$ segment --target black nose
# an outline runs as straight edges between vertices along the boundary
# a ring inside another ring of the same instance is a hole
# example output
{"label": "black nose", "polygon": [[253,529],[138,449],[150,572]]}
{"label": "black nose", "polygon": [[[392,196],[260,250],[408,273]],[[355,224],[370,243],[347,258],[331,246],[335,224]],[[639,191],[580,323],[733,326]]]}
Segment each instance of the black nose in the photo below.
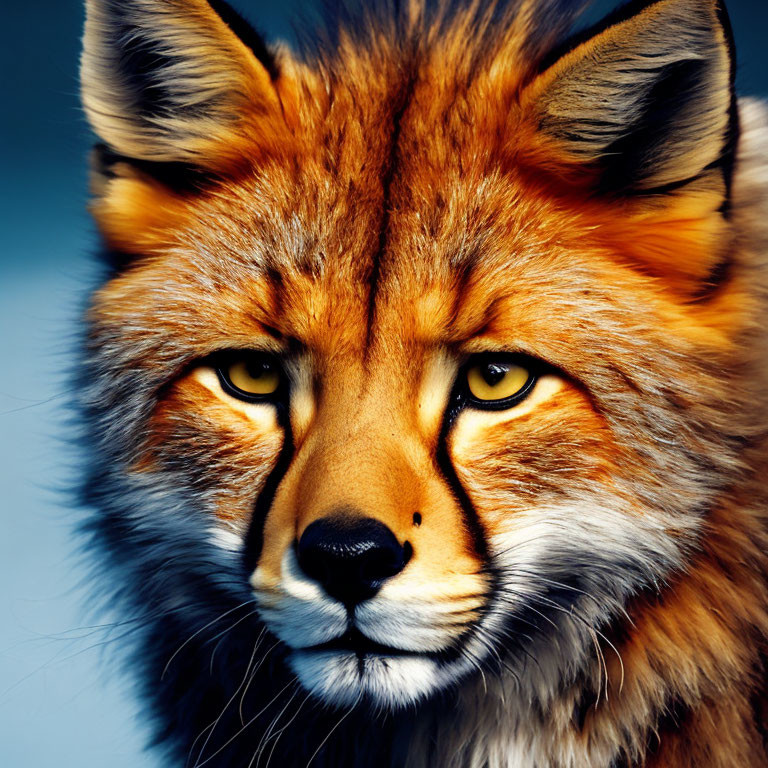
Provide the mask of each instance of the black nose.
{"label": "black nose", "polygon": [[353,605],[374,596],[384,581],[403,570],[413,551],[408,541],[402,546],[392,531],[380,521],[370,518],[334,516],[323,518],[312,523],[305,529],[298,543],[297,551],[299,564],[306,574],[320,583],[328,594],[347,605]]}

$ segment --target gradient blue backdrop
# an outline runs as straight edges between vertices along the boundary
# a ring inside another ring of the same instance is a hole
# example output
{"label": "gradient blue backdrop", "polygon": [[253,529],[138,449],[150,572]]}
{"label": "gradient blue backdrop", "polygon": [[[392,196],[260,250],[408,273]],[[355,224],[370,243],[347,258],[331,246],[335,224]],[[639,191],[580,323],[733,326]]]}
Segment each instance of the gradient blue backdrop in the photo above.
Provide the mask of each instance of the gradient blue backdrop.
{"label": "gradient blue backdrop", "polygon": [[[0,175],[0,544],[0,767],[5,768],[123,768],[158,765],[155,758],[142,750],[145,737],[138,704],[132,700],[127,681],[109,661],[112,635],[89,626],[85,567],[78,560],[72,528],[78,512],[68,507],[66,489],[72,486],[77,469],[77,452],[67,441],[73,433],[66,407],[79,309],[97,272],[91,257],[98,243],[86,213],[86,156],[91,139],[78,106],[77,62],[83,14],[80,0],[41,0],[4,4],[2,12],[5,39],[0,49],[4,86]],[[739,54],[739,92],[768,96],[768,0],[729,0]],[[269,37],[291,39],[290,15],[308,2],[285,0],[278,4],[254,0],[234,1]],[[610,0],[599,0],[592,17],[615,4]]]}

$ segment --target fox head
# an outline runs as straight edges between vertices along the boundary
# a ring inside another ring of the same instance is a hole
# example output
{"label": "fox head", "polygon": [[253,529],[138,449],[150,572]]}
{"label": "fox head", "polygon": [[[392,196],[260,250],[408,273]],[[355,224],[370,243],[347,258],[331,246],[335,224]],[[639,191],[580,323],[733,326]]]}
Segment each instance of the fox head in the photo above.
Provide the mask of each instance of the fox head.
{"label": "fox head", "polygon": [[297,53],[269,49],[221,0],[88,0],[82,71],[82,104],[101,145],[94,151],[92,208],[112,267],[90,304],[82,391],[95,457],[88,495],[101,511],[94,523],[122,571],[120,590],[159,610],[185,613],[194,629],[243,604],[251,612],[231,633],[254,643],[265,627],[287,673],[325,704],[369,703],[392,709],[417,703],[487,674],[515,684],[521,698],[546,702],[574,680],[616,675],[618,662],[603,641],[639,596],[654,594],[686,568],[708,530],[710,511],[736,478],[766,390],[753,384],[754,278],[738,257],[732,182],[738,127],[729,26],[720,0],[665,0],[639,5],[562,44],[574,11],[554,0],[429,9],[414,1],[398,11],[370,10]]}

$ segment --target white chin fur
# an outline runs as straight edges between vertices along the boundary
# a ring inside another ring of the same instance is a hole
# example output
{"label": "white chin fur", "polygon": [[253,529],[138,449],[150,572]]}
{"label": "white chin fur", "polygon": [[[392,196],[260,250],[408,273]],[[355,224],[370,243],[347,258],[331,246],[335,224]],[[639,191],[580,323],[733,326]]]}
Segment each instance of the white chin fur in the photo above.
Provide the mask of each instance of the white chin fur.
{"label": "white chin fur", "polygon": [[291,654],[290,664],[303,686],[324,702],[338,706],[350,706],[366,700],[381,708],[399,708],[414,704],[432,694],[441,685],[437,663],[426,656],[386,656],[368,655],[364,657],[361,670],[357,656],[353,653],[334,651],[296,651]]}

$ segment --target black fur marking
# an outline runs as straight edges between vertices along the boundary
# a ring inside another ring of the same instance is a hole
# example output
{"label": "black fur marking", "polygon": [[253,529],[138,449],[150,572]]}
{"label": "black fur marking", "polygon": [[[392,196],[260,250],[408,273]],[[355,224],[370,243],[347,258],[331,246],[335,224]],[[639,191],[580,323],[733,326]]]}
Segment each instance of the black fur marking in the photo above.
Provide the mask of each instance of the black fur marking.
{"label": "black fur marking", "polygon": [[106,279],[111,279],[126,271],[131,266],[137,263],[143,258],[142,254],[126,252],[110,248],[103,248],[98,251],[97,255],[99,260],[106,268]]}
{"label": "black fur marking", "polygon": [[120,174],[115,172],[114,167],[119,164],[126,164],[165,186],[176,194],[199,194],[219,181],[219,177],[211,172],[205,171],[193,165],[180,162],[165,162],[149,161],[132,158],[119,154],[103,143],[99,143],[93,147],[91,160],[93,171],[108,179],[115,178]]}
{"label": "black fur marking", "polygon": [[[117,179],[120,175],[114,167],[118,165],[125,165],[163,185],[177,195],[193,195],[201,193],[220,182],[216,175],[188,164],[177,162],[155,162],[139,160],[121,155],[102,143],[98,143],[92,148],[90,157],[92,173],[106,180]],[[107,277],[111,279],[142,259],[142,254],[103,247],[99,253],[100,260],[107,266]]]}
{"label": "black fur marking", "polygon": [[[166,53],[144,34],[143,29],[132,20],[136,10],[129,4],[114,1],[110,3],[110,30],[113,46],[120,51],[112,63],[121,82],[127,86],[132,95],[132,107],[138,116],[148,119],[178,116],[180,109],[177,105],[170,109],[168,86],[163,70],[185,54],[181,51],[173,56]],[[265,67],[273,80],[277,78],[279,73],[276,61],[261,37],[225,0],[209,0],[212,10],[217,13],[229,28],[254,54]],[[212,106],[209,100],[193,106],[185,106],[183,111],[188,117],[204,116]]]}
{"label": "black fur marking", "polygon": [[277,420],[284,433],[283,443],[275,465],[267,477],[256,501],[253,515],[248,530],[244,552],[244,564],[246,571],[246,580],[256,567],[263,545],[263,531],[264,523],[270,510],[279,485],[292,461],[294,453],[294,445],[288,407],[282,404],[277,404]]}
{"label": "black fur marking", "polygon": [[[695,60],[685,60],[666,66],[660,72],[649,93],[645,112],[631,127],[630,131],[605,149],[604,158],[600,163],[602,170],[598,191],[604,194],[627,194],[638,188],[641,194],[649,194],[641,186],[643,181],[652,171],[660,152],[668,141],[669,131],[674,129],[676,115],[686,108],[687,103],[700,97],[705,84],[706,62]],[[678,185],[671,185],[670,191]],[[681,185],[689,182],[685,179]]]}
{"label": "black fur marking", "polygon": [[437,444],[436,459],[438,466],[452,493],[462,510],[466,524],[472,540],[475,551],[483,562],[488,562],[489,553],[485,533],[478,515],[455,470],[449,454],[447,441],[448,435],[455,421],[465,406],[463,398],[458,391],[453,393],[444,417]]}
{"label": "black fur marking", "polygon": [[378,292],[381,270],[381,263],[388,243],[390,220],[391,190],[397,168],[399,147],[399,137],[403,115],[409,104],[415,81],[415,71],[411,65],[409,79],[397,95],[396,107],[392,119],[392,136],[389,156],[384,167],[382,182],[382,211],[379,229],[379,236],[376,250],[374,254],[369,283],[368,307],[366,319],[366,330],[365,353],[367,358],[372,342],[376,299]]}
{"label": "black fur marking", "polygon": [[275,57],[265,42],[263,38],[250,22],[248,21],[225,0],[208,0],[209,4],[230,29],[253,53],[258,60],[265,68],[274,82],[279,76],[279,68]]}
{"label": "black fur marking", "polygon": [[112,38],[112,45],[119,50],[119,54],[111,64],[117,71],[120,82],[129,89],[132,95],[131,108],[141,117],[154,118],[167,114],[166,101],[167,95],[161,82],[155,79],[156,73],[171,64],[173,60],[155,49],[132,18],[135,10],[128,4],[113,1],[110,5],[110,30]]}
{"label": "black fur marking", "polygon": [[731,20],[723,0],[718,0],[717,15],[721,24],[729,54],[730,72],[730,86],[731,99],[729,111],[729,123],[720,163],[724,176],[726,187],[726,192],[721,211],[727,218],[730,214],[732,192],[733,176],[735,168],[740,131],[740,123],[736,88],[737,66],[737,57],[735,39]]}
{"label": "black fur marking", "polygon": [[734,260],[729,253],[712,269],[707,277],[703,280],[699,289],[692,298],[696,301],[704,301],[713,297],[718,288],[728,283],[730,279],[734,265]]}

